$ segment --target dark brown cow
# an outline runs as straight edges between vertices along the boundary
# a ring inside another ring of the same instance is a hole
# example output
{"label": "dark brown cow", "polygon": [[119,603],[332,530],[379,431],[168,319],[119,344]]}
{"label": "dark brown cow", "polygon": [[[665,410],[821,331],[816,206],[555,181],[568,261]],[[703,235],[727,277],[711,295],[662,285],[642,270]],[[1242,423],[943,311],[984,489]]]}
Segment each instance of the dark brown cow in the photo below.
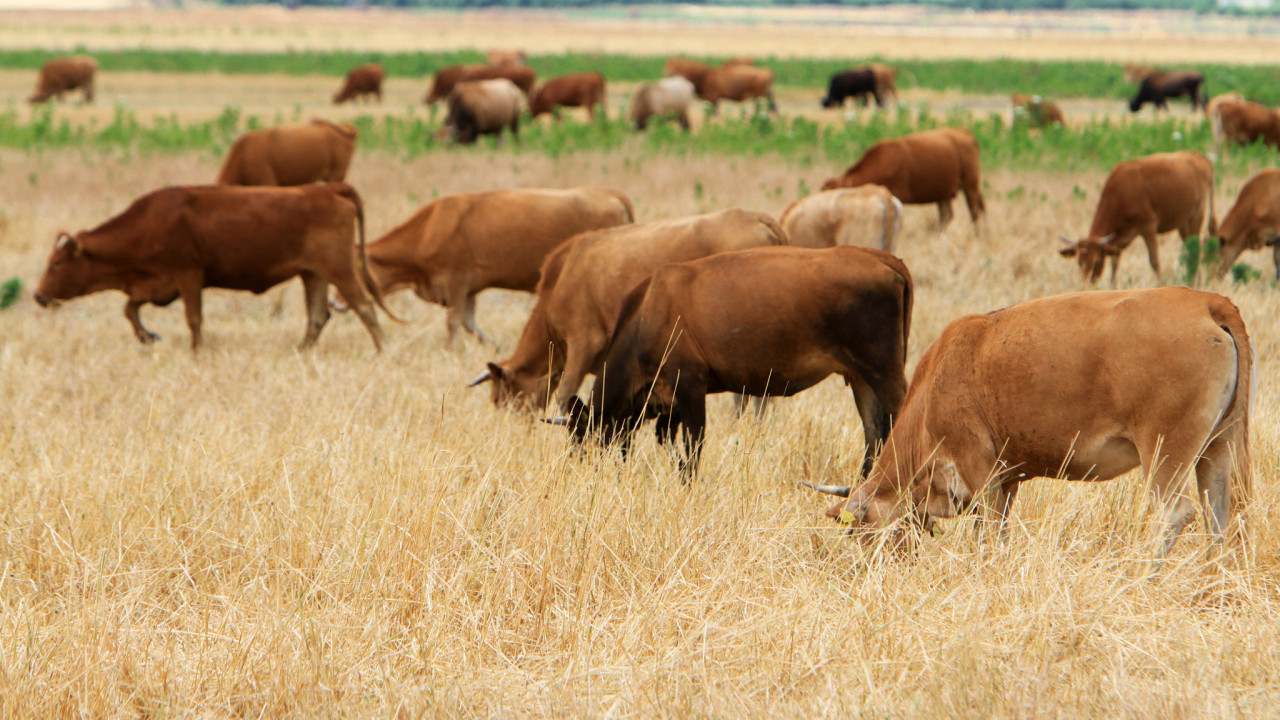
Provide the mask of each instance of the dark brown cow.
{"label": "dark brown cow", "polygon": [[985,212],[985,201],[981,191],[979,147],[972,133],[965,129],[946,128],[914,133],[899,138],[882,140],[873,144],[843,176],[825,181],[823,190],[841,187],[854,187],[866,184],[881,184],[905,204],[937,204],[941,227],[945,228],[953,217],[952,202],[958,192],[963,191],[972,220],[976,223]]}
{"label": "dark brown cow", "polygon": [[436,72],[431,88],[425,96],[423,102],[428,105],[449,97],[457,83],[466,80],[470,74],[487,66],[481,64],[470,64],[445,67]]}
{"label": "dark brown cow", "polygon": [[1037,95],[1031,95],[1020,93],[1015,93],[1010,96],[1015,119],[1019,115],[1026,116],[1031,127],[1042,127],[1054,124],[1065,127],[1065,118],[1061,109],[1056,103],[1050,102]]}
{"label": "dark brown cow", "polygon": [[1241,190],[1236,203],[1226,216],[1219,229],[1219,236],[1221,240],[1221,261],[1215,270],[1215,276],[1222,277],[1244,251],[1262,249],[1264,245],[1273,245],[1273,260],[1278,280],[1280,280],[1280,228],[1280,169],[1267,169],[1252,177]]}
{"label": "dark brown cow", "polygon": [[519,120],[523,105],[523,95],[513,83],[505,78],[479,81],[466,81],[456,85],[448,100],[448,110],[443,133],[459,143],[467,144],[476,142],[480,136],[488,134],[496,135],[500,139],[504,130],[509,129],[514,138],[518,140]]}
{"label": "dark brown cow", "polygon": [[629,198],[620,191],[583,187],[568,190],[520,189],[453,195],[435,200],[369,246],[368,255],[371,270],[382,295],[411,287],[421,299],[446,306],[450,342],[460,326],[485,341],[494,342],[477,328],[474,315],[476,295],[488,287],[532,292],[537,286],[543,262],[548,254],[578,233],[632,223],[635,213]]}
{"label": "dark brown cow", "polygon": [[287,125],[244,133],[232,146],[217,178],[217,183],[224,185],[258,185],[293,186],[316,182],[344,182],[355,148],[358,132],[353,125],[314,120],[309,123]]}
{"label": "dark brown cow", "polygon": [[83,91],[84,102],[91,103],[94,99],[95,74],[97,69],[97,63],[93,58],[86,56],[71,56],[51,59],[45,62],[41,69],[34,94],[28,98],[28,102],[35,103],[44,102],[52,98],[62,101],[64,93],[78,89]]}
{"label": "dark brown cow", "polygon": [[60,234],[34,297],[41,306],[104,290],[121,290],[130,297],[124,311],[141,343],[159,339],[141,325],[137,310],[145,303],[166,305],[181,296],[194,350],[201,346],[202,289],[211,287],[262,292],[293,277],[302,276],[309,322],[300,348],[311,348],[328,319],[327,289],[330,282],[356,311],[380,351],[383,338],[374,308],[365,289],[368,284],[379,307],[382,299],[364,269],[364,214],[359,194],[344,182],[290,188],[206,186],[176,186],[154,191],[136,200],[125,211],[96,228],[73,235]]}
{"label": "dark brown cow", "polygon": [[1152,270],[1160,277],[1158,234],[1177,230],[1184,240],[1194,234],[1206,238],[1217,231],[1213,207],[1213,167],[1205,155],[1192,151],[1154,154],[1117,164],[1105,182],[1087,238],[1074,243],[1063,237],[1067,246],[1059,252],[1065,258],[1076,258],[1083,274],[1092,283],[1101,277],[1106,259],[1110,258],[1110,280],[1114,287],[1120,254],[1140,235],[1145,241]]}
{"label": "dark brown cow", "polygon": [[904,263],[888,253],[864,248],[841,247],[822,250],[799,248],[762,248],[722,254],[699,260],[664,266],[630,292],[624,303],[588,408],[574,397],[567,420],[578,437],[590,434],[607,443],[620,440],[625,444],[642,420],[658,416],[660,437],[672,439],[676,426],[682,426],[689,471],[696,470],[705,431],[707,393],[732,392],[758,397],[794,395],[837,373],[852,389],[867,439],[863,470],[868,472],[908,389],[904,370],[913,300],[912,279]]}
{"label": "dark brown cow", "polygon": [[1223,101],[1217,103],[1210,115],[1214,136],[1219,142],[1223,140],[1242,145],[1248,145],[1260,140],[1266,145],[1280,149],[1280,112],[1257,103],[1242,101]]}
{"label": "dark brown cow", "polygon": [[591,119],[595,120],[596,104],[604,111],[606,102],[605,79],[601,73],[593,71],[562,76],[552,79],[541,85],[529,100],[530,115],[534,118],[553,111],[558,106],[586,108]]}
{"label": "dark brown cow", "polygon": [[354,68],[347,75],[343,86],[334,96],[332,101],[336,105],[363,96],[370,96],[378,102],[382,102],[382,86],[384,78],[384,69],[381,64],[373,63]]}
{"label": "dark brown cow", "polygon": [[1158,109],[1167,109],[1167,98],[1189,95],[1193,112],[1203,105],[1201,90],[1205,77],[1199,72],[1186,71],[1177,72],[1156,72],[1142,79],[1137,93],[1129,105],[1131,111],[1137,113],[1144,104],[1150,102]]}
{"label": "dark brown cow", "polygon": [[489,367],[471,386],[492,380],[492,399],[498,406],[519,405],[543,409],[551,392],[556,392],[557,407],[565,408],[588,374],[597,373],[627,291],[664,264],[695,259],[722,252],[786,243],[786,235],[777,222],[765,214],[736,209],[705,215],[597,231],[574,238],[550,255],[543,266],[537,301],[512,356]]}
{"label": "dark brown cow", "polygon": [[701,84],[694,82],[699,97],[712,105],[711,114],[717,114],[719,107],[719,101],[726,100],[740,102],[757,99],[763,99],[768,101],[769,112],[776,115],[778,111],[772,88],[774,74],[772,70],[746,65],[737,64],[722,66],[714,69],[705,75]]}
{"label": "dark brown cow", "polygon": [[1236,306],[1220,295],[1181,288],[1079,293],[1036,299],[984,315],[970,315],[951,322],[919,360],[909,391],[886,444],[868,478],[855,488],[827,487],[818,489],[849,498],[827,513],[853,525],[886,526],[905,516],[930,529],[934,520],[961,514],[989,490],[1002,529],[1022,481],[1040,477],[1095,481],[1112,479],[1140,466],[1161,511],[1165,532],[1157,554],[1163,557],[1195,515],[1196,496],[1203,502],[1208,529],[1225,541],[1231,518],[1249,498],[1251,482],[1248,437],[1253,358],[1248,332]]}

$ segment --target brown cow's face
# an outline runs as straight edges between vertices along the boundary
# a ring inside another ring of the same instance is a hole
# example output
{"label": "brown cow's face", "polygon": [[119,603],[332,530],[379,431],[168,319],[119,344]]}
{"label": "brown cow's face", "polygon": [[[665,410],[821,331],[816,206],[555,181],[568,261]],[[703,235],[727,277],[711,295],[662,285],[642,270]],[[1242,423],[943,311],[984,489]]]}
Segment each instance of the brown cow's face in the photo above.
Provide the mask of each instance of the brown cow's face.
{"label": "brown cow's face", "polygon": [[84,252],[83,247],[77,240],[64,233],[61,234],[49,259],[45,272],[38,285],[34,295],[35,300],[43,307],[57,304],[57,301],[79,297],[93,291],[94,263]]}
{"label": "brown cow's face", "polygon": [[1083,276],[1091,283],[1096,283],[1101,278],[1105,265],[1106,257],[1117,253],[1116,249],[1104,239],[1086,238],[1064,248],[1059,253],[1065,258],[1075,258]]}
{"label": "brown cow's face", "polygon": [[510,371],[494,363],[489,363],[488,368],[491,380],[491,399],[496,407],[508,409],[539,412],[545,407],[549,393],[549,377],[545,375],[535,377]]}

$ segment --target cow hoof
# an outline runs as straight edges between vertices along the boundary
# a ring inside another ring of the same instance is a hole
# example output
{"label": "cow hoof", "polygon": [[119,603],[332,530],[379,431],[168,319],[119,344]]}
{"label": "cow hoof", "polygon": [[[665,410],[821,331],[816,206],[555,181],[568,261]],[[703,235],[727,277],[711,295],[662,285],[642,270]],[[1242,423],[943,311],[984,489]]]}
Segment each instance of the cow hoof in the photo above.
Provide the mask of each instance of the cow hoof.
{"label": "cow hoof", "polygon": [[137,335],[139,342],[145,345],[153,344],[161,339],[160,335],[150,332]]}

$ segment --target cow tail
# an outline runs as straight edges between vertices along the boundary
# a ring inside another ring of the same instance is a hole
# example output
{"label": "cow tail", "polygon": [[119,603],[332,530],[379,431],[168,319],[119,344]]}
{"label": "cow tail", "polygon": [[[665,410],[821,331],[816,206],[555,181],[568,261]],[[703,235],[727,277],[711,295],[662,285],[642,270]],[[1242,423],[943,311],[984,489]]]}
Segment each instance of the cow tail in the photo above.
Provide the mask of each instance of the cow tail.
{"label": "cow tail", "polygon": [[758,220],[776,237],[776,245],[790,245],[791,243],[788,235],[781,225],[772,217],[764,213],[758,213]]}
{"label": "cow tail", "polygon": [[1228,300],[1223,298],[1209,308],[1214,321],[1231,336],[1236,352],[1236,382],[1232,402],[1219,424],[1217,430],[1228,428],[1237,423],[1241,425],[1240,444],[1233,452],[1232,516],[1238,516],[1253,495],[1252,469],[1249,448],[1249,421],[1250,409],[1257,386],[1257,379],[1254,373],[1254,348],[1239,310]]}
{"label": "cow tail", "polygon": [[634,206],[632,201],[624,192],[612,189],[605,190],[618,199],[626,211],[628,223],[634,223],[636,218]]}
{"label": "cow tail", "polygon": [[1214,200],[1214,185],[1211,174],[1208,186],[1208,211],[1206,223],[1207,223],[1207,234],[1202,234],[1202,238],[1214,237],[1218,237],[1218,226],[1215,213]]}
{"label": "cow tail", "polygon": [[370,273],[366,250],[366,237],[365,218],[362,199],[355,189],[351,185],[344,183],[337,183],[337,193],[352,202],[355,207],[358,226],[359,278],[379,308],[398,324],[406,322],[389,310],[385,304],[380,287]]}

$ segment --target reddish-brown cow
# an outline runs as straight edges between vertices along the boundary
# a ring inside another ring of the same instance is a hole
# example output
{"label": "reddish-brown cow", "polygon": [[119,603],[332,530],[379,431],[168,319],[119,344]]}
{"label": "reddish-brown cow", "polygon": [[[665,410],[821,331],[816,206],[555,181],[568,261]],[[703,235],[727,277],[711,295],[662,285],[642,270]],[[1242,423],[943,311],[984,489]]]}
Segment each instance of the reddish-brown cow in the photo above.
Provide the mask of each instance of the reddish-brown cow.
{"label": "reddish-brown cow", "polygon": [[720,100],[740,102],[758,99],[767,100],[770,113],[777,114],[778,110],[772,88],[774,77],[774,71],[749,65],[736,64],[722,66],[712,70],[705,75],[701,83],[694,83],[699,97],[712,105],[711,114],[717,114]]}
{"label": "reddish-brown cow", "polygon": [[293,186],[316,182],[344,182],[355,148],[358,132],[354,125],[338,124],[316,119],[309,123],[288,125],[248,132],[235,141],[218,175],[217,183],[224,185],[254,185]]}
{"label": "reddish-brown cow", "polygon": [[94,99],[94,89],[97,64],[93,58],[86,56],[73,56],[50,59],[42,66],[37,82],[35,93],[27,101],[34,104],[55,98],[61,102],[63,93],[78,89],[83,91],[84,102],[91,103]]}
{"label": "reddish-brown cow", "polygon": [[550,80],[541,85],[531,97],[529,103],[531,117],[535,118],[543,114],[553,112],[555,108],[561,106],[586,108],[591,119],[595,118],[597,104],[603,113],[606,109],[605,79],[601,73],[592,71],[561,76]]}
{"label": "reddish-brown cow", "polygon": [[1241,145],[1247,145],[1260,140],[1266,145],[1280,149],[1280,112],[1257,103],[1242,101],[1221,101],[1213,108],[1210,117],[1215,138],[1220,141],[1224,140]]}
{"label": "reddish-brown cow", "polygon": [[1261,249],[1266,245],[1273,245],[1273,260],[1278,280],[1280,280],[1280,169],[1267,169],[1252,177],[1241,190],[1236,203],[1226,216],[1219,229],[1219,236],[1221,240],[1221,261],[1215,270],[1215,276],[1222,277],[1244,251]]}
{"label": "reddish-brown cow", "polygon": [[343,86],[333,97],[333,104],[339,104],[364,96],[370,96],[378,102],[382,102],[382,86],[384,78],[384,69],[381,64],[373,63],[354,68],[347,75]]}

